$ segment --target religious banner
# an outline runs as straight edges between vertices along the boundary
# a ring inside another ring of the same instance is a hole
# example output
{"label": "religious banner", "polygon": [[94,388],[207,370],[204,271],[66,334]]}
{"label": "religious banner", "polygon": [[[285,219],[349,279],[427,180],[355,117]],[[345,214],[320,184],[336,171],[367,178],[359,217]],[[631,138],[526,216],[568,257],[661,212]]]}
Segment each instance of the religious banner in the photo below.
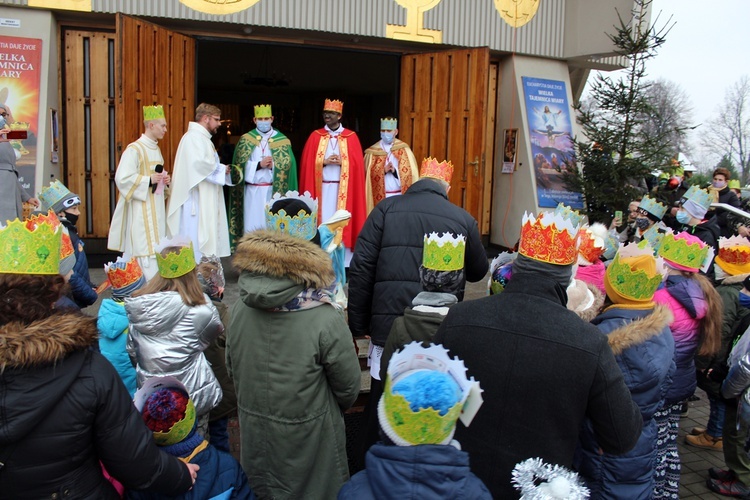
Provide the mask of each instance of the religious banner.
{"label": "religious banner", "polygon": [[40,82],[41,70],[40,65],[42,50],[42,39],[0,36],[0,103],[8,107],[9,114],[6,119],[13,134],[27,135],[25,139],[14,139],[10,141],[16,152],[16,168],[19,173],[19,180],[30,195],[36,196],[35,175],[37,153],[37,144]]}
{"label": "religious banner", "polygon": [[565,186],[563,174],[568,169],[576,169],[574,144],[572,138],[572,127],[565,82],[559,81],[522,77],[525,97],[533,166],[536,179],[538,203],[540,207],[556,207],[560,202],[577,209],[583,208],[583,195],[579,192],[571,192]]}

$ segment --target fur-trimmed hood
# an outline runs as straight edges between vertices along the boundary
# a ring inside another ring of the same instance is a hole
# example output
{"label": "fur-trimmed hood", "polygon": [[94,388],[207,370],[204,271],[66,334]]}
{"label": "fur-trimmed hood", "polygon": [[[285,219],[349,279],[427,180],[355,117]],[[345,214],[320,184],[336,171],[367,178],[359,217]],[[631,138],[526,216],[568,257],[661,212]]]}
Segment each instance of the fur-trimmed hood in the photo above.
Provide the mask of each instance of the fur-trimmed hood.
{"label": "fur-trimmed hood", "polygon": [[13,322],[0,326],[0,373],[7,369],[20,368],[26,368],[54,363],[64,358],[71,353],[88,347],[98,342],[98,331],[96,325],[96,319],[79,313],[70,313],[66,314],[55,314],[49,317],[25,326],[18,322]]}
{"label": "fur-trimmed hood", "polygon": [[286,278],[306,288],[324,288],[329,286],[334,282],[335,277],[330,256],[318,246],[308,241],[281,233],[268,230],[257,230],[246,235],[240,240],[233,261],[234,266],[241,272],[245,272],[277,278]]}
{"label": "fur-trimmed hood", "polygon": [[640,318],[637,318],[621,327],[611,331],[608,335],[608,342],[614,354],[618,355],[630,347],[641,344],[658,335],[673,321],[673,316],[669,308],[663,305],[657,305],[650,314]]}
{"label": "fur-trimmed hood", "polygon": [[591,322],[600,312],[604,303],[605,295],[594,285],[576,278],[566,291],[568,297],[567,308],[575,313],[582,319],[587,322]]}

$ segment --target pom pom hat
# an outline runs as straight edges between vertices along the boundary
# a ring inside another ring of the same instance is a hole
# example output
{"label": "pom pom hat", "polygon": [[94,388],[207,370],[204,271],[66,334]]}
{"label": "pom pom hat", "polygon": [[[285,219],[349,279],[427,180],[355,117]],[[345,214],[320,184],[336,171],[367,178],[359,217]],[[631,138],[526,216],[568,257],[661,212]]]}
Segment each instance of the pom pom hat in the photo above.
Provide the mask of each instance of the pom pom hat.
{"label": "pom pom hat", "polygon": [[162,446],[172,445],[183,441],[191,432],[196,420],[196,414],[194,405],[185,386],[173,377],[155,377],[147,380],[141,388],[134,394],[134,403],[137,410],[142,414],[145,424],[153,433],[154,439],[157,445]]}
{"label": "pom pom hat", "polygon": [[736,235],[729,238],[719,238],[719,252],[714,261],[723,271],[732,276],[750,273],[750,241],[746,238]]}

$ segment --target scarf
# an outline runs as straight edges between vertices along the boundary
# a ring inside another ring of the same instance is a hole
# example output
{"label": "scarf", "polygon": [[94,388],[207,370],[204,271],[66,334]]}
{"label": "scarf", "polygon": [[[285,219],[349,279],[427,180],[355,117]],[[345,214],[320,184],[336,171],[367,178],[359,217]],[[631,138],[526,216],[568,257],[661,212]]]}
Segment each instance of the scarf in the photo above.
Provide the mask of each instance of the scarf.
{"label": "scarf", "polygon": [[273,312],[292,312],[302,310],[315,308],[325,304],[329,304],[340,310],[341,306],[334,299],[334,290],[335,286],[317,289],[313,288],[304,289],[296,297],[281,306],[269,310]]}

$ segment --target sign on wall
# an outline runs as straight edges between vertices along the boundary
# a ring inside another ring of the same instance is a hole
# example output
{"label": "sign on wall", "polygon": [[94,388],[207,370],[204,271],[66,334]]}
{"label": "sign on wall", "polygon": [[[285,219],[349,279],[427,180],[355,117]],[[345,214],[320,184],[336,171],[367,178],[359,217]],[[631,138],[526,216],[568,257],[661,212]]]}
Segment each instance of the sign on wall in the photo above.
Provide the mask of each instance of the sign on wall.
{"label": "sign on wall", "polygon": [[536,179],[538,203],[540,207],[555,207],[561,202],[574,208],[583,208],[583,197],[581,193],[569,191],[564,184],[563,174],[569,167],[576,168],[574,144],[572,138],[572,126],[565,82],[523,77],[523,86],[525,97],[533,166]]}
{"label": "sign on wall", "polygon": [[39,109],[39,99],[41,68],[42,39],[0,36],[0,102],[9,108],[11,116],[7,117],[11,130],[27,130],[27,138],[22,140],[10,140],[11,144],[16,151],[16,166],[22,186],[34,197],[36,193],[35,174],[38,144],[37,144]]}

